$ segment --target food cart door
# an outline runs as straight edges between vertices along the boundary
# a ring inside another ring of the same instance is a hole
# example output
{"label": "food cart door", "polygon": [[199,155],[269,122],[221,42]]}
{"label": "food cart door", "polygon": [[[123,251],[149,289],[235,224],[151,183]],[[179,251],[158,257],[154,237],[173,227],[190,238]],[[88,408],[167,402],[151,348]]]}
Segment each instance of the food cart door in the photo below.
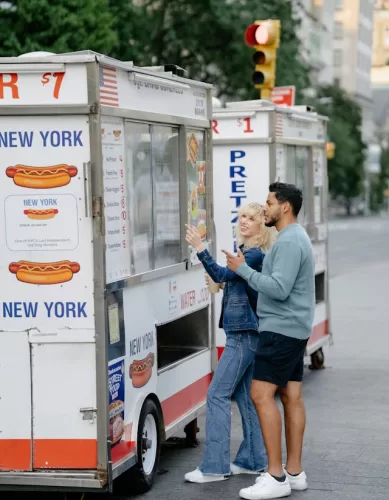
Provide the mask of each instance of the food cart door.
{"label": "food cart door", "polygon": [[21,471],[30,471],[32,466],[31,445],[31,424],[32,420],[31,409],[31,386],[30,363],[30,352],[27,332],[8,332],[0,331],[0,471],[8,470]]}

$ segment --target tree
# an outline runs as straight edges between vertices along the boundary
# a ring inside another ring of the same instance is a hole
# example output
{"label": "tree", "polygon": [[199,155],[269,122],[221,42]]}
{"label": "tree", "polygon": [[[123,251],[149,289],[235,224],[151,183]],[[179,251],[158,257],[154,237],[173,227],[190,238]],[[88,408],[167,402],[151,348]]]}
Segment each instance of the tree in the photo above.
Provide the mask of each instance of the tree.
{"label": "tree", "polygon": [[[277,86],[295,84],[298,91],[307,87],[309,83],[309,69],[300,56],[301,50],[300,42],[296,33],[300,23],[293,13],[291,0],[274,0],[267,2],[259,2],[255,0],[202,0],[145,0],[136,7],[132,4],[120,5],[120,18],[117,25],[119,31],[120,47],[114,51],[113,56],[128,60],[133,60],[136,65],[165,64],[176,64],[186,69],[188,77],[215,84],[219,97],[242,99],[257,98],[259,94],[250,80],[255,65],[252,61],[253,49],[244,44],[244,34],[247,27],[257,19],[277,18],[281,20],[281,44],[278,51],[277,66]],[[134,17],[139,21],[134,23]]]}
{"label": "tree", "polygon": [[[334,197],[341,197],[344,201],[348,216],[351,212],[351,205],[353,198],[361,195],[364,175],[364,162],[366,146],[363,142],[361,130],[362,122],[362,113],[359,104],[343,89],[337,86],[323,86],[318,89],[316,98],[312,103],[320,114],[327,115],[329,120],[327,133],[330,141],[335,144],[335,157],[328,160],[329,190]],[[323,104],[324,99],[330,99],[331,104]]]}
{"label": "tree", "polygon": [[108,0],[85,0],[81,2],[77,0],[56,0],[52,2],[48,0],[13,0],[0,3],[0,38],[1,56],[17,56],[23,53],[40,50],[51,51],[57,53],[90,49],[99,52],[111,52],[119,46],[118,33],[114,30],[115,19],[109,7]]}
{"label": "tree", "polygon": [[384,193],[385,189],[389,188],[389,150],[387,147],[382,149],[381,156],[381,170],[379,174],[373,174],[370,176],[371,188],[370,193],[371,191],[370,207],[373,212],[377,212],[383,207],[385,199]]}

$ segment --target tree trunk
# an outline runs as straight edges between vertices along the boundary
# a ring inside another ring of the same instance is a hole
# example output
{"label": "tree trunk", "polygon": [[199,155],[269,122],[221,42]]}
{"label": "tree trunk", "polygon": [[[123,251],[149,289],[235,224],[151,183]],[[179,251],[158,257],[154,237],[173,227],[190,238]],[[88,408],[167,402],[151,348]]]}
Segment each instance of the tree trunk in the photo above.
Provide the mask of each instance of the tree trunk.
{"label": "tree trunk", "polygon": [[351,208],[352,204],[350,199],[346,199],[345,203],[346,213],[348,217],[351,216]]}

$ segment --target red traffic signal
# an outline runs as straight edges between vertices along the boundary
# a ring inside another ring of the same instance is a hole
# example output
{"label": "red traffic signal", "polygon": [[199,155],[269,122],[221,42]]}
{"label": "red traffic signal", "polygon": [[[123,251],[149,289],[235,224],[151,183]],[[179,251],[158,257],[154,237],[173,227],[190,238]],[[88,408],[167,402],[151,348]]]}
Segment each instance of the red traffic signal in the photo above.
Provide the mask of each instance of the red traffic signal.
{"label": "red traffic signal", "polygon": [[269,20],[255,24],[250,25],[247,29],[245,33],[245,38],[246,44],[252,47],[259,45],[271,45],[276,41],[278,33],[277,32],[277,27],[274,21]]}

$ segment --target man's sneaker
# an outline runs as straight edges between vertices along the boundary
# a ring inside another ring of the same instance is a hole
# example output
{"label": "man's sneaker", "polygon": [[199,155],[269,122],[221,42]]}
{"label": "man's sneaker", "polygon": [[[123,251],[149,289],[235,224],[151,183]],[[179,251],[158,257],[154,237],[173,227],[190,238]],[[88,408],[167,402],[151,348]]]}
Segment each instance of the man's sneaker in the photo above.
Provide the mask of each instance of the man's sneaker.
{"label": "man's sneaker", "polygon": [[240,497],[247,500],[265,500],[281,498],[289,496],[291,493],[291,487],[287,476],[283,482],[278,481],[268,473],[264,473],[257,478],[254,485],[250,487],[241,489],[239,493]]}
{"label": "man's sneaker", "polygon": [[195,470],[186,474],[185,475],[185,480],[189,482],[196,483],[208,483],[212,482],[223,481],[229,478],[229,475],[217,475],[205,474],[203,473],[198,469]]}
{"label": "man's sneaker", "polygon": [[307,490],[308,486],[306,473],[303,470],[299,475],[295,476],[294,476],[288,473],[285,467],[286,466],[283,466],[285,474],[289,481],[292,490],[303,491]]}
{"label": "man's sneaker", "polygon": [[258,470],[251,470],[240,467],[233,463],[231,463],[230,466],[231,474],[233,475],[248,474],[255,475],[259,475],[266,471],[264,470],[266,469]]}

